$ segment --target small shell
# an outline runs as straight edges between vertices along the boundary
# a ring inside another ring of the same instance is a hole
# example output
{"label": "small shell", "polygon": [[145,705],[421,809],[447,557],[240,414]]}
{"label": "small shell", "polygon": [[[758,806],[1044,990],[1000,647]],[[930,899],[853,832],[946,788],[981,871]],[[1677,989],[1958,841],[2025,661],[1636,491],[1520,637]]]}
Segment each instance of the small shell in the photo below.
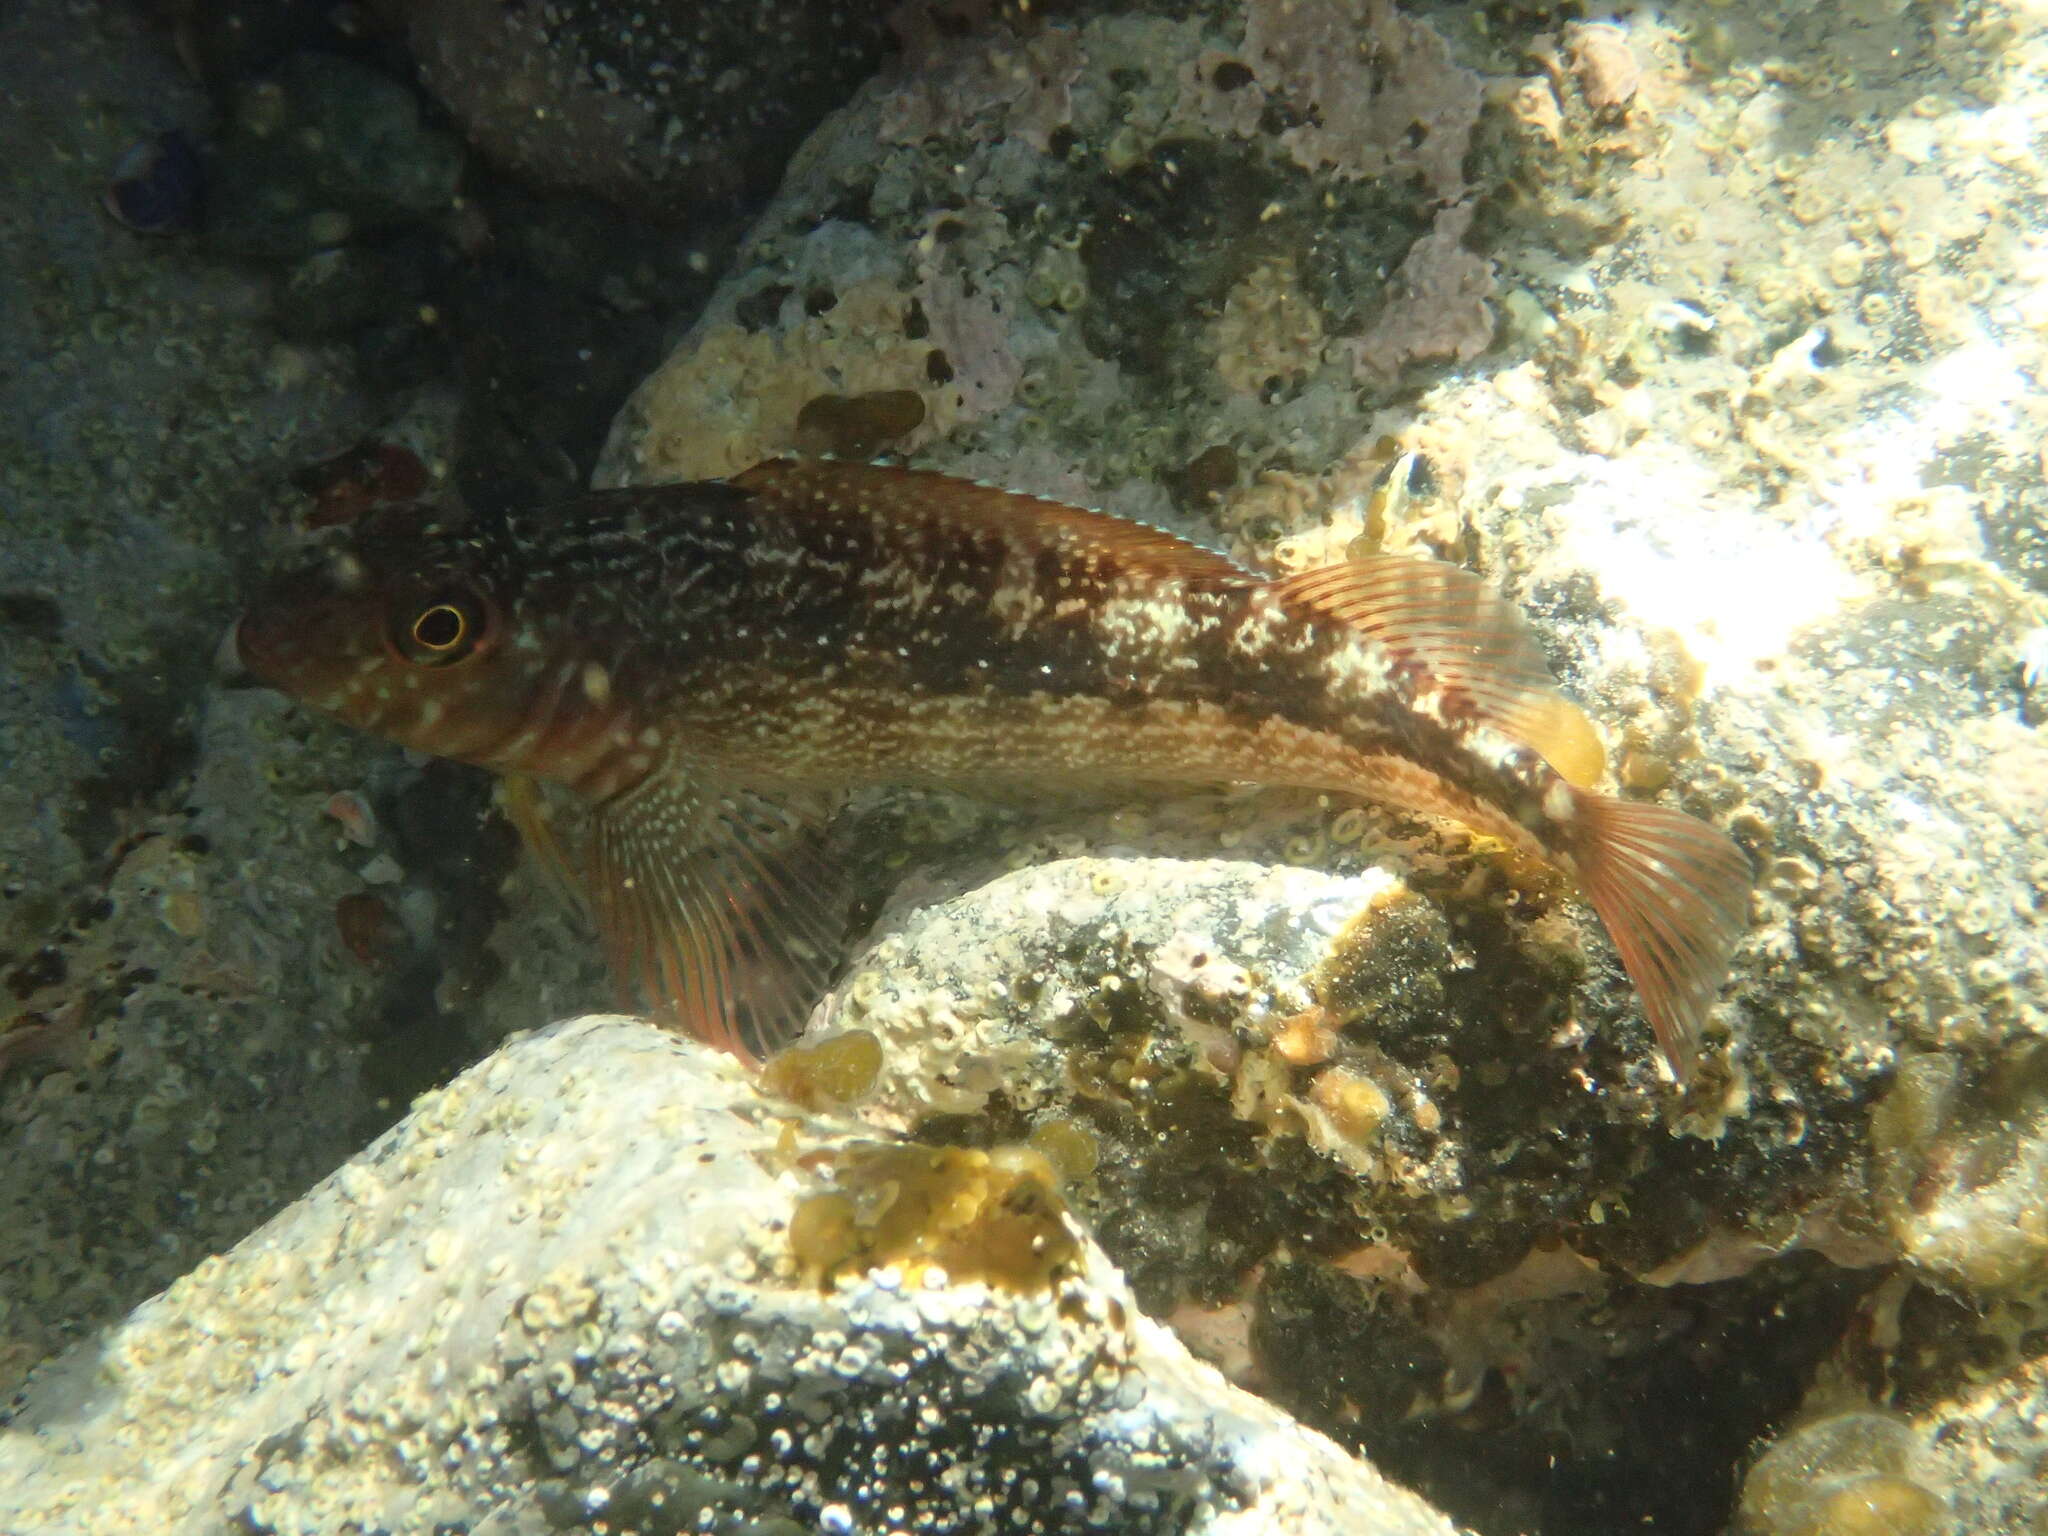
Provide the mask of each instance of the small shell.
{"label": "small shell", "polygon": [[331,795],[323,808],[326,814],[338,823],[343,834],[351,843],[363,847],[373,846],[377,838],[378,830],[374,812],[365,797],[355,791],[340,791]]}
{"label": "small shell", "polygon": [[129,229],[148,235],[169,235],[191,230],[198,222],[204,191],[204,175],[197,153],[182,131],[173,129],[131,145],[116,161],[102,202],[109,214]]}
{"label": "small shell", "polygon": [[1588,104],[1598,113],[1624,109],[1633,99],[1641,84],[1642,72],[1623,30],[1610,23],[1581,23],[1567,29],[1565,39],[1572,67]]}
{"label": "small shell", "polygon": [[383,969],[404,950],[406,941],[403,925],[381,898],[370,892],[358,892],[342,897],[335,906],[336,929],[345,947],[358,963],[373,970]]}
{"label": "small shell", "polygon": [[800,409],[796,426],[796,445],[802,452],[865,460],[918,428],[927,416],[924,401],[915,391],[899,389],[873,391],[852,397],[828,394],[814,397]]}

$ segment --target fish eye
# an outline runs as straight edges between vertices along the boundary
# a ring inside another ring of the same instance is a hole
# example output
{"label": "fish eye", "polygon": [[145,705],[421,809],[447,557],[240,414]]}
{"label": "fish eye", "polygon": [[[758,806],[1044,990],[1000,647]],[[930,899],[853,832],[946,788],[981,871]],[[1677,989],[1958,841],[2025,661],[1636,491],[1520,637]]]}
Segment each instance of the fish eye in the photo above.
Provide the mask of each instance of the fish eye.
{"label": "fish eye", "polygon": [[488,628],[488,607],[479,595],[465,591],[442,591],[406,606],[396,617],[393,640],[398,651],[407,661],[424,666],[448,665],[474,655]]}
{"label": "fish eye", "polygon": [[469,624],[463,612],[452,604],[440,603],[422,612],[413,622],[412,639],[424,650],[438,653],[452,650],[461,643],[468,632]]}

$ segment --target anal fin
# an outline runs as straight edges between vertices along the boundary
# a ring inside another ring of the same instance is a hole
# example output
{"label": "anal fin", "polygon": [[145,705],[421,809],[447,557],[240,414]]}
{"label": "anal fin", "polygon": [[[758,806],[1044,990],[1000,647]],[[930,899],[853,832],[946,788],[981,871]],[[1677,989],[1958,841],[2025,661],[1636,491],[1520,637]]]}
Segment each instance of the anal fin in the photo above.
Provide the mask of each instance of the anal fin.
{"label": "anal fin", "polygon": [[1664,1055],[1682,1082],[1696,1056],[1702,1028],[1715,1002],[1731,958],[1748,925],[1752,870],[1745,852],[1720,830],[1679,810],[1586,792],[1576,794],[1574,820],[1583,826],[1583,840],[1576,851],[1578,881],[1619,951]]}
{"label": "anal fin", "polygon": [[827,807],[707,782],[673,766],[593,811],[588,885],[615,979],[650,1009],[702,1040],[755,1064],[799,1034],[841,955],[847,904],[844,876],[821,849]]}

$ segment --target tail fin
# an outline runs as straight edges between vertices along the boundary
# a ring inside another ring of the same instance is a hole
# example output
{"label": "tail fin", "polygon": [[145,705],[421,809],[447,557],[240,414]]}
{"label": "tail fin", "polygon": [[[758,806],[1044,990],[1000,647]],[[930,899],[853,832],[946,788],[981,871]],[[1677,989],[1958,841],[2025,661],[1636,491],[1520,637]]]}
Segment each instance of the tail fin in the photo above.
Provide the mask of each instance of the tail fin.
{"label": "tail fin", "polygon": [[1745,853],[1719,829],[1674,809],[1579,791],[1574,804],[1586,838],[1578,849],[1578,882],[1610,935],[1636,988],[1664,1055],[1682,1082],[1694,1061],[1703,1025],[1716,999],[1733,951],[1747,928],[1752,871]]}

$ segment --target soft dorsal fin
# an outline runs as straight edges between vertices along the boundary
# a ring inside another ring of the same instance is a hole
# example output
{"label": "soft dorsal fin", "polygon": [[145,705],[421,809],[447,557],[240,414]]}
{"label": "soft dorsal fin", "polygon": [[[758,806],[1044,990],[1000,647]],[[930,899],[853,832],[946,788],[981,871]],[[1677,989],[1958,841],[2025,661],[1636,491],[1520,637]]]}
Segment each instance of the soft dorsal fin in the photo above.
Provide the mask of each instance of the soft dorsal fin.
{"label": "soft dorsal fin", "polygon": [[1467,698],[1481,722],[1536,750],[1567,780],[1582,787],[1597,783],[1604,772],[1604,749],[1584,712],[1557,692],[1544,655],[1520,612],[1468,571],[1441,561],[1379,554],[1302,572],[1271,582],[1270,590],[1285,603],[1309,606],[1367,634],[1380,645],[1421,667],[1435,684],[1455,688]]}
{"label": "soft dorsal fin", "polygon": [[754,466],[727,482],[786,510],[855,514],[887,523],[935,523],[1000,532],[1008,538],[1073,555],[1092,555],[1160,575],[1245,585],[1258,579],[1223,555],[1143,523],[936,472],[835,460],[773,459]]}

